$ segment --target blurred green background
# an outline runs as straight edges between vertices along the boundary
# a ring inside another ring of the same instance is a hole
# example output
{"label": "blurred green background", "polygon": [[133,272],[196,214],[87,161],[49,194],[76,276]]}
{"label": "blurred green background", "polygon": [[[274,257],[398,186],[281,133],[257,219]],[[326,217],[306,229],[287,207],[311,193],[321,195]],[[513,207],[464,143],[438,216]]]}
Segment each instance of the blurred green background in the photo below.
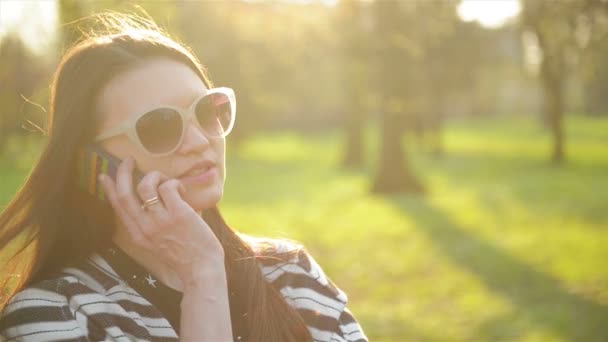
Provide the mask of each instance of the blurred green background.
{"label": "blurred green background", "polygon": [[237,125],[228,140],[226,195],[220,206],[229,224],[244,233],[301,240],[337,285],[349,295],[351,308],[372,341],[486,341],[507,340],[542,341],[607,341],[608,333],[608,96],[608,3],[600,0],[404,1],[119,1],[0,1],[0,208],[6,205],[23,182],[45,142],[49,81],[62,53],[79,35],[74,20],[105,9],[146,13],[195,50],[216,85],[234,87],[238,101]]}

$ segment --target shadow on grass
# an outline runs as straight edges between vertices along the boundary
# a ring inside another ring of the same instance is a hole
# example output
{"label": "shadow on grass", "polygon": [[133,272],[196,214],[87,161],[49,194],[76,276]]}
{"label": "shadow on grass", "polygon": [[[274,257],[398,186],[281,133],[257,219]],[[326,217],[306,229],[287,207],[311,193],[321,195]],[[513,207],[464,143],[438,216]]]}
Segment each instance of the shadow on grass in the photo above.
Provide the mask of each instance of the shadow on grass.
{"label": "shadow on grass", "polygon": [[525,206],[532,212],[548,216],[556,214],[572,216],[599,227],[605,227],[605,222],[608,222],[608,211],[603,209],[608,200],[608,192],[594,190],[608,188],[608,160],[599,160],[593,163],[572,160],[561,166],[554,165],[545,160],[539,160],[531,156],[507,156],[496,154],[460,151],[452,152],[440,159],[421,158],[418,162],[424,166],[420,170],[436,175],[447,182],[450,187],[473,189],[482,197],[481,203],[488,206],[488,210],[494,210],[492,190],[506,191],[509,197]]}
{"label": "shadow on grass", "polygon": [[[535,269],[512,256],[498,247],[473,235],[454,223],[447,214],[429,204],[425,199],[402,196],[395,196],[390,198],[397,207],[404,211],[413,219],[416,229],[428,236],[432,242],[456,264],[476,275],[492,291],[510,300],[515,308],[514,316],[500,317],[483,324],[475,336],[481,336],[490,340],[516,338],[531,328],[539,327],[555,335],[568,340],[585,341],[608,340],[608,331],[605,327],[608,320],[608,307],[568,292],[559,285],[559,280]],[[516,320],[520,325],[513,324]]]}

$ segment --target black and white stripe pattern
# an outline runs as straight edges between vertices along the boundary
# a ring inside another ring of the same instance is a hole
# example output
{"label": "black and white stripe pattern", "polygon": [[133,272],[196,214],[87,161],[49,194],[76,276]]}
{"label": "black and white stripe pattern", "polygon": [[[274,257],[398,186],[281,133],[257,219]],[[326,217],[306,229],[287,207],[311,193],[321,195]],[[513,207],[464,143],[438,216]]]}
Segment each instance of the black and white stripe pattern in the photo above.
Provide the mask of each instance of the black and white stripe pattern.
{"label": "black and white stripe pattern", "polygon": [[[106,260],[96,253],[79,267],[66,268],[59,277],[30,286],[14,296],[6,307],[0,320],[0,340],[15,341],[156,341],[178,341],[178,335],[162,313],[118,276]],[[277,288],[289,304],[299,312],[307,324],[314,341],[331,341],[335,342],[368,341],[362,329],[346,306],[348,297],[331,282],[317,263],[303,248],[291,261],[260,261],[260,268],[266,279]],[[285,241],[276,241],[279,250],[299,247],[287,245]]]}

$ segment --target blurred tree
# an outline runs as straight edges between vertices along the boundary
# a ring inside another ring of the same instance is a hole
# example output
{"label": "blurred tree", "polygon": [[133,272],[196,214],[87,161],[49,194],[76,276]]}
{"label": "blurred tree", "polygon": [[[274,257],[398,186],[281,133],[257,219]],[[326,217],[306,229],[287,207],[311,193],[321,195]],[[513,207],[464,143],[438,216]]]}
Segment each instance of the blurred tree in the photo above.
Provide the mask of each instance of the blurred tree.
{"label": "blurred tree", "polygon": [[608,115],[608,98],[606,95],[608,92],[608,62],[608,37],[605,36],[595,42],[597,47],[585,49],[581,65],[581,71],[584,89],[584,113],[593,116]]}
{"label": "blurred tree", "polygon": [[574,61],[580,58],[581,44],[581,32],[585,32],[585,28],[596,21],[589,19],[596,9],[605,9],[606,3],[602,0],[584,0],[580,1],[570,0],[565,1],[533,0],[528,0],[523,2],[522,22],[523,28],[535,36],[542,54],[542,60],[540,66],[540,79],[543,91],[544,103],[544,117],[550,128],[553,136],[552,161],[556,163],[562,162],[566,157],[564,129],[564,83]]}
{"label": "blurred tree", "polygon": [[85,7],[85,2],[77,0],[58,0],[58,19],[60,26],[59,34],[61,38],[61,50],[64,51],[81,38],[81,33],[77,21],[82,18],[87,14]]}
{"label": "blurred tree", "polygon": [[24,112],[26,101],[24,98],[30,98],[34,92],[39,81],[43,76],[46,70],[45,67],[36,56],[31,53],[17,34],[10,33],[3,37],[0,43],[0,83],[0,102],[1,106],[0,121],[0,149],[3,149],[8,139],[13,135],[26,132],[23,128],[29,127],[27,115]]}
{"label": "blurred tree", "polygon": [[552,161],[558,163],[563,161],[565,157],[563,120],[564,105],[563,100],[563,89],[567,55],[573,49],[573,22],[577,13],[576,9],[577,5],[571,1],[556,2],[542,1],[528,1],[524,2],[522,17],[524,28],[535,35],[539,47],[542,52],[542,59],[540,67],[540,78],[543,90],[544,106],[543,115],[551,130],[553,137]]}
{"label": "blurred tree", "polygon": [[[466,85],[462,82],[472,77],[479,66],[472,64],[479,60],[471,51],[468,42],[472,41],[468,34],[458,36],[457,25],[462,24],[456,15],[456,1],[427,2],[421,1],[416,3],[414,15],[409,20],[411,39],[418,46],[419,56],[415,61],[419,66],[419,70],[423,73],[419,78],[417,97],[418,107],[411,123],[407,128],[414,133],[420,142],[425,143],[437,155],[441,155],[444,149],[442,142],[442,126],[444,117],[447,110],[447,100],[451,92]],[[458,68],[454,66],[456,60],[459,64]]]}
{"label": "blurred tree", "polygon": [[277,111],[281,110],[286,93],[286,73],[282,68],[285,54],[293,53],[293,49],[286,49],[281,43],[281,17],[277,16],[278,23],[266,19],[275,10],[272,3],[222,2],[181,2],[178,7],[178,23],[182,34],[206,67],[215,86],[226,86],[234,88],[237,95],[237,123],[231,137],[231,142],[237,146],[249,136],[264,126]]}
{"label": "blurred tree", "polygon": [[365,118],[369,110],[368,90],[369,78],[369,34],[366,29],[366,21],[364,4],[356,0],[341,0],[336,12],[335,28],[338,33],[338,42],[340,53],[341,75],[340,80],[343,96],[341,110],[346,129],[345,131],[344,154],[342,161],[342,166],[348,168],[357,168],[362,167],[364,162],[363,151]]}
{"label": "blurred tree", "polygon": [[581,49],[581,59],[579,65],[579,69],[583,83],[584,89],[584,109],[586,114],[591,115],[608,115],[608,99],[605,95],[608,91],[608,43],[608,3],[600,1],[586,0],[582,15],[578,17],[578,29],[576,33],[576,40],[578,45]]}
{"label": "blurred tree", "polygon": [[380,111],[380,134],[381,138],[378,170],[373,183],[372,191],[381,193],[400,192],[423,192],[423,186],[410,170],[406,155],[406,150],[402,146],[403,129],[406,123],[410,122],[415,109],[416,103],[405,99],[415,99],[416,89],[419,85],[420,74],[413,62],[420,53],[418,45],[406,34],[407,30],[404,24],[413,16],[412,9],[416,6],[408,2],[386,1],[377,1],[373,3],[374,33],[376,38],[374,46],[375,57],[374,61],[376,89],[380,103],[378,107]]}

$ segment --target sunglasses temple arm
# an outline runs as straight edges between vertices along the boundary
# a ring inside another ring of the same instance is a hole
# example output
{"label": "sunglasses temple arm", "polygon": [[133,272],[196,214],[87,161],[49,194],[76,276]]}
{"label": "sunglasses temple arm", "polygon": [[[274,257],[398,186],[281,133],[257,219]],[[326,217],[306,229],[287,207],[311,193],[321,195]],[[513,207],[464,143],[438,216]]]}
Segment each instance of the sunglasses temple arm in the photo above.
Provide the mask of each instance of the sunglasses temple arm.
{"label": "sunglasses temple arm", "polygon": [[100,141],[105,140],[124,133],[128,130],[128,127],[126,123],[117,126],[105,132],[100,134],[95,137],[95,141]]}

